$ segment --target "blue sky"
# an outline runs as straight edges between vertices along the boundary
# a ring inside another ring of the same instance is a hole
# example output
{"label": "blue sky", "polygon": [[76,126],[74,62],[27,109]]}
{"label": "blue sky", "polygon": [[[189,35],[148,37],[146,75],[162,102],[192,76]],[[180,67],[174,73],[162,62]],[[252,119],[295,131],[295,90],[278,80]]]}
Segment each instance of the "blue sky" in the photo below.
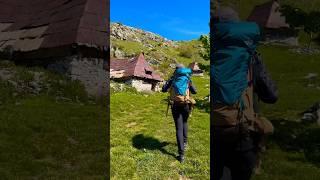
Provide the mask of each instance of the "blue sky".
{"label": "blue sky", "polygon": [[209,34],[209,9],[210,0],[193,0],[195,1],[187,0],[123,0],[111,0],[110,3],[111,22],[120,22],[127,25],[139,28],[156,33],[171,40],[189,40],[199,38],[200,34]]}

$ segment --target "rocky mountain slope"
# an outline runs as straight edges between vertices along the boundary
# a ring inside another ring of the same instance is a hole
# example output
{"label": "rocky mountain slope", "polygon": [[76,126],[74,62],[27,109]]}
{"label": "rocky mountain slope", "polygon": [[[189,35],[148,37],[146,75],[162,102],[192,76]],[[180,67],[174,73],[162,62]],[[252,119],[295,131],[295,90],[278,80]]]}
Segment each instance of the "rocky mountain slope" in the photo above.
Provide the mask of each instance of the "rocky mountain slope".
{"label": "rocky mountain slope", "polygon": [[111,34],[111,39],[125,40],[137,42],[146,43],[150,41],[153,41],[161,43],[167,42],[168,44],[173,43],[173,41],[171,41],[157,34],[139,29],[121,24],[122,23],[111,23],[110,29],[111,31],[110,36]]}

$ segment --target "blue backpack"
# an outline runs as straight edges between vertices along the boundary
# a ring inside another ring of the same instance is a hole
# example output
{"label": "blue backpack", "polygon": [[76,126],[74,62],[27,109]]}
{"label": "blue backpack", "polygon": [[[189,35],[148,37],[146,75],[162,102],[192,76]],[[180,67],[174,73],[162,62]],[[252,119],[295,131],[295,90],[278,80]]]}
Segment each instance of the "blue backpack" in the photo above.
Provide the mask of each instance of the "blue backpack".
{"label": "blue backpack", "polygon": [[195,102],[190,96],[189,88],[189,84],[191,81],[190,76],[191,78],[192,70],[189,68],[178,68],[175,72],[173,78],[172,77],[172,82],[170,90],[170,98],[169,98],[171,103],[184,104],[195,104]]}
{"label": "blue backpack", "polygon": [[257,24],[249,22],[223,22],[215,24],[212,31],[213,42],[212,46],[213,56],[211,56],[211,94],[213,97],[213,103],[219,103],[227,105],[233,105],[238,102],[241,102],[241,98],[242,94],[248,86],[248,81],[247,77],[248,71],[251,61],[251,56],[250,51],[255,51],[257,45],[260,38],[260,31]]}
{"label": "blue backpack", "polygon": [[188,88],[192,71],[190,68],[178,68],[175,72],[172,83],[172,87],[174,88],[176,94],[186,96],[186,92]]}

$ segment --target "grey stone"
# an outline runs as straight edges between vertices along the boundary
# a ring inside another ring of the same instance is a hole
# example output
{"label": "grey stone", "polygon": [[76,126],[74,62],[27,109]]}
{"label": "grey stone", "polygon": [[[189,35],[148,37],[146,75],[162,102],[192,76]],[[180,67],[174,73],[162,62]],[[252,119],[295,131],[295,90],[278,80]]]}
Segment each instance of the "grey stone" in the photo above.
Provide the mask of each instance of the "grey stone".
{"label": "grey stone", "polygon": [[174,64],[170,64],[170,66],[169,64],[170,68],[175,69],[176,65]]}
{"label": "grey stone", "polygon": [[0,69],[0,79],[5,80],[11,79],[13,76],[13,72],[11,70],[7,69]]}
{"label": "grey stone", "polygon": [[303,115],[301,119],[303,122],[307,122],[311,123],[315,122],[320,125],[320,102],[317,102],[301,114]]}
{"label": "grey stone", "polygon": [[167,42],[165,43],[169,46],[175,46],[175,44],[171,41],[160,36],[160,35],[150,32],[128,26],[126,26],[120,23],[111,23],[110,27],[110,31],[111,39],[125,40],[137,42],[141,43],[146,47],[152,47],[154,46],[150,45],[149,41],[153,41],[161,43],[162,42]]}
{"label": "grey stone", "polygon": [[317,73],[310,73],[303,78],[308,79],[313,79],[319,76],[318,75]]}
{"label": "grey stone", "polygon": [[114,52],[114,57],[117,58],[124,58],[125,57],[125,53],[119,49],[117,47],[116,50]]}
{"label": "grey stone", "polygon": [[11,84],[13,87],[17,88],[18,87],[18,83],[12,80],[11,80],[6,81]]}
{"label": "grey stone", "polygon": [[[53,70],[61,73],[67,75],[70,79],[75,80],[79,80],[84,86],[86,90],[90,96],[101,96],[107,94],[107,86],[109,81],[108,78],[109,77],[108,72],[104,68],[104,59],[94,58],[85,58],[78,56],[71,56],[59,59],[50,65],[52,71]],[[64,83],[66,82],[61,81],[60,84]]]}

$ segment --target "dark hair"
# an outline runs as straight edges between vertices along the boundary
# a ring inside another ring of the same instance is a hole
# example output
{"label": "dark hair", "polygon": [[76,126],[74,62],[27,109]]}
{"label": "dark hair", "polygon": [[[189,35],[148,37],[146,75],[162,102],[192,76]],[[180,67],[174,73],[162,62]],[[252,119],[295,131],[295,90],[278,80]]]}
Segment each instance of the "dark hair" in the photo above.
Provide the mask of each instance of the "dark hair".
{"label": "dark hair", "polygon": [[236,12],[233,8],[226,6],[224,7],[220,7],[216,9],[216,11],[212,17],[211,20],[213,20],[213,22],[225,22],[234,21],[238,21],[240,20],[237,10]]}

